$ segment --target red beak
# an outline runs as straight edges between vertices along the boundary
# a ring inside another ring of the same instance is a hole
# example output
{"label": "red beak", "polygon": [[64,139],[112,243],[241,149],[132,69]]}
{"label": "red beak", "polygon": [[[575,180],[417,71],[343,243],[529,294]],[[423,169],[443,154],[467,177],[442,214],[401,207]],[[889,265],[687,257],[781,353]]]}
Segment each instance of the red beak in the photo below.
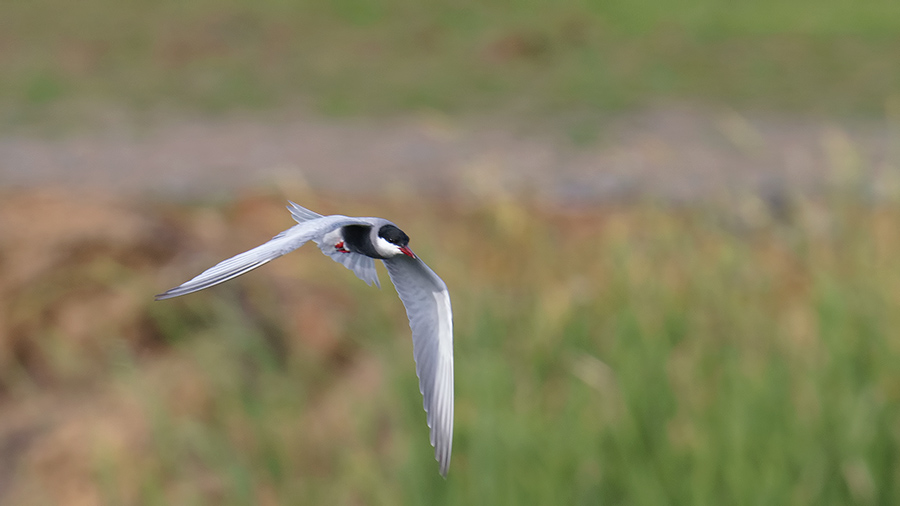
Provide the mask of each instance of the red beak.
{"label": "red beak", "polygon": [[409,247],[405,246],[401,247],[400,246],[400,251],[411,258],[416,258],[415,254],[413,253]]}

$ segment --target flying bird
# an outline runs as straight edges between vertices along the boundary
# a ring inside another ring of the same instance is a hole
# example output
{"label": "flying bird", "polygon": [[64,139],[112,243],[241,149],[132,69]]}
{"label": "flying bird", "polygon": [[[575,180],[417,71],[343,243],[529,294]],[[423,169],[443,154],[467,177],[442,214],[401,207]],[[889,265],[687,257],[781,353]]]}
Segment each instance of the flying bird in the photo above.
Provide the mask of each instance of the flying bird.
{"label": "flying bird", "polygon": [[289,201],[288,210],[298,224],[278,234],[266,243],[221,262],[181,285],[156,296],[156,300],[168,299],[198,291],[232,279],[296,249],[309,241],[316,243],[323,253],[349,269],[367,284],[381,287],[375,267],[375,258],[383,262],[401,300],[405,306],[412,334],[416,370],[430,434],[430,438],[441,475],[446,477],[451,458],[454,399],[453,344],[452,312],[449,294],[445,282],[409,249],[409,237],[389,220],[371,217],[323,216]]}

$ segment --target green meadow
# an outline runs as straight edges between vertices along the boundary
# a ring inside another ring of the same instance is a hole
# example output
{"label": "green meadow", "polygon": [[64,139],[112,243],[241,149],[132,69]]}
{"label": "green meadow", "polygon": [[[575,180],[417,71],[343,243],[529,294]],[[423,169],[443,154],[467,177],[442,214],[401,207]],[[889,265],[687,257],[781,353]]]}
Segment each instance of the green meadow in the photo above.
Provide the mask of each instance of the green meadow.
{"label": "green meadow", "polygon": [[[644,204],[615,208],[562,209],[511,199],[466,204],[384,200],[351,205],[350,213],[381,209],[410,233],[415,251],[448,281],[455,309],[456,419],[453,460],[447,480],[440,478],[430,445],[415,376],[405,312],[382,271],[383,290],[372,289],[310,247],[227,284],[184,298],[154,303],[147,294],[181,282],[200,268],[263,240],[288,224],[279,197],[242,199],[230,207],[158,209],[149,214],[160,234],[174,242],[139,261],[126,254],[83,253],[63,274],[47,275],[19,299],[47,307],[48,319],[32,322],[30,361],[16,373],[3,376],[8,401],[23,402],[51,387],[61,392],[94,392],[75,413],[88,410],[83,449],[59,456],[53,469],[30,463],[19,468],[28,492],[14,503],[55,504],[73,490],[89,489],[100,504],[817,504],[893,504],[899,500],[900,325],[899,204],[862,205],[837,196],[825,201],[796,200],[788,212],[769,213],[763,205],[752,216],[699,206],[689,208]],[[77,347],[67,344],[66,307],[125,293],[132,304],[106,317]],[[77,476],[79,487],[56,486],[53,471]],[[17,304],[20,328],[27,307]],[[328,213],[329,204],[307,203]]]}
{"label": "green meadow", "polygon": [[891,0],[758,1],[736,5],[722,0],[659,1],[525,0],[453,1],[361,0],[307,1],[259,0],[130,1],[86,0],[76,4],[51,0],[6,1],[0,21],[0,110],[7,125],[110,114],[108,109],[155,111],[163,109],[192,113],[281,110],[286,105],[333,115],[388,115],[425,109],[461,114],[495,112],[538,119],[548,116],[615,111],[672,100],[712,105],[833,115],[880,115],[898,99],[900,66],[896,65],[900,30],[900,4]]}

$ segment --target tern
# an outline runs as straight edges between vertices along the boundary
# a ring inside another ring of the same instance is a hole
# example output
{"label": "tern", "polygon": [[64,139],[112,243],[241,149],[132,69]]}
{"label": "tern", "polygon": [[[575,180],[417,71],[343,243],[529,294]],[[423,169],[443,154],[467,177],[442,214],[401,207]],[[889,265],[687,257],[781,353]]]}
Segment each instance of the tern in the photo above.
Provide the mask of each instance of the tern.
{"label": "tern", "polygon": [[446,477],[451,459],[454,399],[453,344],[452,309],[448,290],[444,281],[410,250],[408,236],[393,223],[385,219],[371,217],[323,216],[289,201],[288,210],[298,224],[278,234],[266,243],[221,262],[181,285],[155,296],[158,301],[192,293],[230,280],[300,247],[308,241],[316,243],[323,253],[349,269],[369,285],[381,287],[375,267],[375,258],[383,262],[406,310],[412,334],[414,356],[430,437],[441,475]]}

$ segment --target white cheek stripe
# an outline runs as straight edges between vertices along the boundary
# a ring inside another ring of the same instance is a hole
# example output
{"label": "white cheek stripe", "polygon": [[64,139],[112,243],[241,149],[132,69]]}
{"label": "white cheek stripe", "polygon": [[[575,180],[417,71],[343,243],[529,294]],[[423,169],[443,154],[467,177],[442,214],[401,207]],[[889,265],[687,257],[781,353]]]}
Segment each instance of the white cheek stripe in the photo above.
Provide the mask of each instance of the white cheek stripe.
{"label": "white cheek stripe", "polygon": [[378,236],[374,243],[374,247],[377,252],[383,256],[388,257],[394,256],[402,254],[399,247],[391,243],[382,237]]}

